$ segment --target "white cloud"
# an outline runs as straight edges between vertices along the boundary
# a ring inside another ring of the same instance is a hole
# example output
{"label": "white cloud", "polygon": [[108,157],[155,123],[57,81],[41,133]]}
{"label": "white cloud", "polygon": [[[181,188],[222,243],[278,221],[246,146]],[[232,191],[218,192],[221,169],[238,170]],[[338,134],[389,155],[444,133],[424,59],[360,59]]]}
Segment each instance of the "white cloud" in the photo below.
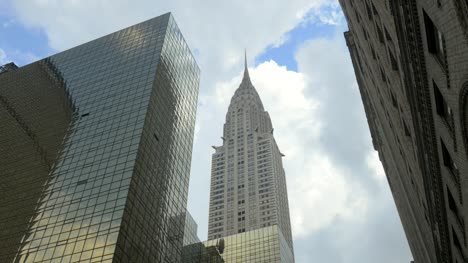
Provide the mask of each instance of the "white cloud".
{"label": "white cloud", "polygon": [[39,57],[30,51],[24,51],[17,49],[16,49],[9,52],[9,57],[19,65],[23,65],[31,63],[40,59],[40,57]]}
{"label": "white cloud", "polygon": [[[334,164],[327,158],[326,153],[320,153],[309,150],[302,149],[308,156],[304,158],[304,163],[295,169],[288,169],[289,185],[291,190],[289,194],[293,232],[296,240],[302,238],[312,235],[317,231],[328,227],[338,218],[345,221],[364,221],[366,217],[368,206],[368,197],[364,190],[358,185],[354,184],[346,178],[346,171]],[[285,162],[289,162],[288,167],[292,167],[296,162],[286,159]]]}
{"label": "white cloud", "polygon": [[[284,163],[287,176],[293,232],[296,239],[311,239],[319,232],[329,228],[337,221],[343,222],[344,229],[367,224],[377,208],[392,205],[391,196],[382,196],[381,192],[388,194],[388,187],[376,154],[372,150],[369,134],[348,54],[341,33],[332,39],[314,39],[303,44],[296,53],[299,72],[290,71],[270,60],[250,69],[251,77],[272,120],[278,145],[285,154]],[[212,145],[220,144],[224,119],[230,99],[240,82],[244,47],[247,47],[250,60],[268,47],[280,45],[288,40],[287,32],[298,25],[307,23],[337,25],[344,23],[336,0],[245,1],[181,1],[144,0],[137,3],[127,0],[15,0],[13,4],[17,14],[16,21],[45,30],[52,48],[62,50],[171,10],[183,34],[195,53],[202,72],[193,156],[189,207],[199,226],[201,239],[206,239]],[[345,256],[345,250],[358,236],[340,229],[339,234],[344,245],[337,247]],[[337,236],[324,236],[320,243],[334,242]],[[313,258],[323,258],[319,262],[330,262],[326,256],[316,254]],[[298,258],[310,251],[295,251]],[[401,228],[390,233],[401,233]],[[389,218],[381,213],[379,218]]]}
{"label": "white cloud", "polygon": [[[293,178],[291,198],[309,196],[304,203],[292,204],[292,217],[296,213],[301,215],[302,221],[294,225],[304,226],[296,231],[299,239],[315,244],[314,251],[308,252],[308,258],[323,262],[374,262],[376,257],[381,262],[409,262],[411,258],[410,251],[404,240],[404,233],[400,223],[384,172],[377,153],[373,150],[369,131],[349,55],[341,32],[329,39],[313,39],[302,44],[295,55],[299,72],[304,75],[306,82],[306,98],[314,99],[320,102],[314,121],[321,122],[320,136],[308,145],[305,155],[309,162],[300,167],[305,169],[301,176]],[[339,256],[332,257],[318,248],[340,251]],[[286,159],[286,169],[290,174],[291,169]],[[297,189],[304,189],[302,194],[297,193]],[[306,134],[297,135],[307,139]],[[298,245],[304,247],[300,241]],[[300,231],[308,233],[304,235]]]}
{"label": "white cloud", "polygon": [[[320,139],[323,122],[317,111],[321,105],[315,97],[307,97],[305,93],[308,83],[304,74],[288,70],[283,66],[279,66],[275,61],[267,61],[249,70],[251,78],[261,98],[266,110],[270,113],[275,131],[275,137],[280,149],[287,156],[283,159],[287,176],[292,223],[294,238],[299,238],[307,236],[318,230],[328,226],[337,217],[348,220],[359,220],[366,215],[367,207],[367,196],[360,186],[354,184],[346,178],[346,174],[350,172],[346,168],[332,162],[325,152],[314,147]],[[242,71],[237,76],[229,81],[218,83],[215,91],[210,99],[217,112],[226,112],[231,97],[241,81]]]}
{"label": "white cloud", "polygon": [[385,172],[379,158],[378,152],[374,151],[372,151],[367,155],[366,160],[367,165],[371,172],[371,174],[374,178],[376,180],[380,183],[386,186],[387,182]]}
{"label": "white cloud", "polygon": [[[303,44],[296,54],[299,72],[291,71],[273,61],[266,61],[254,67],[249,68],[251,79],[259,94],[266,110],[270,113],[275,131],[275,137],[282,152],[286,154],[283,160],[287,179],[292,228],[296,246],[297,262],[328,262],[330,256],[323,251],[310,252],[302,244],[315,241],[315,236],[321,237],[318,241],[342,252],[334,262],[357,262],[356,260],[348,261],[348,257],[368,262],[380,255],[388,255],[382,262],[408,261],[411,257],[407,246],[404,242],[404,237],[377,153],[372,148],[371,141],[360,97],[347,51],[341,34],[331,39],[314,39]],[[204,105],[198,115],[201,127],[207,127],[210,133],[199,139],[199,144],[221,143],[221,139],[217,139],[222,133],[222,129],[229,102],[235,90],[239,86],[243,74],[239,71],[237,75],[229,80],[216,83],[215,88],[211,93],[205,93],[199,101]],[[380,235],[376,227],[386,226],[385,236]],[[209,168],[210,157],[204,161]],[[356,244],[357,238],[364,241]]]}
{"label": "white cloud", "polygon": [[[312,121],[315,110],[318,106],[319,102],[312,99],[308,99],[304,96],[304,92],[306,85],[304,75],[293,71],[288,71],[285,66],[280,66],[274,61],[266,61],[254,68],[250,68],[249,72],[253,80],[253,82],[261,98],[265,105],[272,105],[273,107],[266,108],[270,115],[274,123],[274,127],[289,129],[289,124],[294,123],[296,129],[306,130],[310,134],[317,136],[320,129],[320,123]],[[223,111],[227,111],[227,107],[234,92],[240,84],[243,72],[230,81],[217,83],[215,91],[215,96],[214,100]]]}
{"label": "white cloud", "polygon": [[[23,51],[18,49],[8,50],[7,53],[4,49],[0,48],[0,65],[5,64],[12,61],[17,65],[20,66],[33,62],[39,59],[39,57],[29,51]],[[7,54],[8,51],[8,56]]]}
{"label": "white cloud", "polygon": [[319,15],[319,21],[324,24],[334,25],[338,25],[344,23],[345,21],[343,14],[341,11],[340,7],[336,6],[335,8],[332,8],[323,12]]}
{"label": "white cloud", "polygon": [[324,16],[321,10],[327,7],[337,5],[337,0],[250,1],[252,2],[211,0],[201,1],[189,1],[175,0],[171,1],[155,0],[145,0],[136,2],[125,0],[87,0],[77,1],[67,0],[63,1],[47,0],[15,0],[12,4],[17,12],[18,20],[27,25],[41,28],[47,34],[50,46],[55,49],[62,50],[133,24],[169,11],[173,12],[178,24],[191,47],[200,51],[198,59],[199,64],[203,69],[202,79],[211,85],[227,76],[231,77],[235,70],[239,69],[242,59],[243,48],[247,47],[249,54],[258,54],[265,48],[286,39],[283,35],[301,22],[306,14],[315,15],[311,10],[316,10],[320,17]]}
{"label": "white cloud", "polygon": [[[198,64],[202,70],[199,101],[199,107],[197,111],[196,136],[194,142],[189,204],[194,217],[199,224],[200,238],[206,238],[208,217],[209,181],[211,162],[211,145],[220,143],[220,139],[214,140],[221,136],[225,112],[227,108],[227,104],[220,108],[213,108],[211,104],[211,96],[218,84],[236,75],[242,67],[244,47],[248,49],[249,61],[266,48],[287,41],[286,33],[302,22],[306,16],[313,17],[321,10],[331,5],[336,5],[337,0],[331,0],[245,1],[216,0],[196,1],[174,0],[170,1],[156,0],[142,0],[137,2],[126,0],[84,0],[80,1],[64,0],[14,0],[11,4],[16,14],[15,20],[27,26],[41,29],[47,35],[49,44],[53,49],[62,50],[169,11],[172,12],[185,38],[195,54]],[[231,94],[225,94],[229,101]]]}

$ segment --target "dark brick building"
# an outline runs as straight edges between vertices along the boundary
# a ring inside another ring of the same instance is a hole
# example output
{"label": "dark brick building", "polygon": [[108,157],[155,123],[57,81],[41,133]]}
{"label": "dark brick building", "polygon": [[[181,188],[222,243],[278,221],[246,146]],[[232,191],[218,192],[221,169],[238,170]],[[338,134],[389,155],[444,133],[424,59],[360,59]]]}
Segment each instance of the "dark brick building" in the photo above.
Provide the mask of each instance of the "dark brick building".
{"label": "dark brick building", "polygon": [[468,97],[468,1],[464,0],[340,0],[349,28],[345,35],[352,59],[375,149],[379,152],[414,259],[415,263],[466,262],[468,256],[466,226],[468,211]]}

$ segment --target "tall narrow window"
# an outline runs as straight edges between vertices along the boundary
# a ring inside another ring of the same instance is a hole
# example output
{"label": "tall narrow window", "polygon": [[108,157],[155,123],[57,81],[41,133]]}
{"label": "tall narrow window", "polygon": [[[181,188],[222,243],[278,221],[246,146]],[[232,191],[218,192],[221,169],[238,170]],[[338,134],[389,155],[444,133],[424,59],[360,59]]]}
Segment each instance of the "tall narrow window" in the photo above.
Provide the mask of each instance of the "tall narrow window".
{"label": "tall narrow window", "polygon": [[393,92],[389,92],[391,93],[392,104],[396,109],[398,105],[398,103],[395,96]]}
{"label": "tall narrow window", "polygon": [[452,109],[448,105],[445,100],[442,94],[434,81],[433,80],[434,94],[435,98],[436,110],[437,114],[443,118],[449,126],[452,130],[453,129],[452,118]]}
{"label": "tall narrow window", "polygon": [[453,243],[455,247],[459,250],[460,254],[464,253],[462,248],[461,243],[458,238],[458,236],[452,226],[452,233]]}
{"label": "tall narrow window", "polygon": [[405,134],[406,136],[411,137],[411,133],[405,121],[403,121],[404,128]]}
{"label": "tall narrow window", "polygon": [[459,214],[457,205],[455,200],[449,188],[447,186],[447,192],[449,208],[454,214],[458,216]]}
{"label": "tall narrow window", "polygon": [[386,83],[387,81],[386,76],[382,68],[380,68],[381,76],[383,82]]}
{"label": "tall narrow window", "polygon": [[376,53],[372,45],[370,46],[373,59],[376,59]]}
{"label": "tall narrow window", "polygon": [[391,15],[394,16],[394,10],[393,5],[391,0],[389,0],[388,3]]}
{"label": "tall narrow window", "polygon": [[424,12],[424,20],[426,32],[426,37],[428,48],[428,52],[433,54],[436,55],[443,63],[445,60],[445,55],[443,43],[444,43],[444,37],[443,35],[438,29],[428,15]]}
{"label": "tall narrow window", "polygon": [[387,40],[388,41],[392,42],[392,39],[388,31],[384,25],[385,36]]}
{"label": "tall narrow window", "polygon": [[377,16],[379,16],[378,12],[376,8],[372,2],[372,4],[373,14]]}
{"label": "tall narrow window", "polygon": [[368,16],[368,19],[371,20],[372,20],[373,17],[371,8],[370,7],[367,1],[366,2],[366,8]]}
{"label": "tall narrow window", "polygon": [[444,166],[448,168],[453,174],[458,175],[458,169],[451,156],[443,141],[441,140],[442,153],[443,161]]}
{"label": "tall narrow window", "polygon": [[392,68],[393,70],[398,71],[399,67],[398,69],[398,63],[395,57],[390,49],[387,51],[389,51],[390,63],[391,61]]}
{"label": "tall narrow window", "polygon": [[380,43],[384,44],[385,42],[384,36],[382,31],[379,25],[376,25],[378,36]]}

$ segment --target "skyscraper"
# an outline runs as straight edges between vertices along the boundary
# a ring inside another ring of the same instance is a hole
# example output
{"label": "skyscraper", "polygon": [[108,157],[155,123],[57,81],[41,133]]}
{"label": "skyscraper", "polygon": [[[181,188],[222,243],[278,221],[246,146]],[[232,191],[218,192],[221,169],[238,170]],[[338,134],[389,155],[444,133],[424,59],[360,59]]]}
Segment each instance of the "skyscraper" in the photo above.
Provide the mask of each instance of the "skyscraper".
{"label": "skyscraper", "polygon": [[468,171],[468,78],[468,2],[461,0],[446,1],[434,0],[397,0],[383,1],[369,0],[361,1],[339,0],[348,22],[349,32],[345,33],[375,148],[379,153],[415,262],[434,263],[466,262],[468,257],[466,219],[468,215],[467,203]]}
{"label": "skyscraper", "polygon": [[184,226],[195,117],[199,80],[199,69],[172,16],[168,13],[84,44],[23,67],[5,66],[0,69],[0,224],[0,262],[16,262],[180,262],[184,235]]}
{"label": "skyscraper", "polygon": [[273,134],[273,129],[269,114],[265,110],[258,94],[251,82],[246,62],[242,81],[231,100],[224,125],[223,139],[223,145],[214,147],[215,151],[212,158],[208,240],[215,239],[276,225],[287,243],[292,254],[293,248],[285,174],[282,163],[283,155],[276,144]]}

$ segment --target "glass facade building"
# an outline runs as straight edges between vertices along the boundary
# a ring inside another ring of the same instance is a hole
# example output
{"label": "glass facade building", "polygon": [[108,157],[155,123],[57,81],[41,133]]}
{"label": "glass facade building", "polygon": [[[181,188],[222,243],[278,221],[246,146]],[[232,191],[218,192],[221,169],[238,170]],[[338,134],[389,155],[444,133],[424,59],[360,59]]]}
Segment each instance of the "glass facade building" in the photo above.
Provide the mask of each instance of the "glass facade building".
{"label": "glass facade building", "polygon": [[218,246],[214,246],[208,247],[203,244],[200,240],[197,235],[197,225],[190,213],[187,211],[185,214],[185,226],[183,240],[182,254],[182,258],[181,262],[188,263],[203,263],[208,262],[213,263],[224,262],[219,252]]}
{"label": "glass facade building", "polygon": [[197,233],[198,226],[197,224],[189,212],[187,211],[185,215],[184,235],[183,240],[183,245],[185,246],[190,244],[199,243],[200,239],[198,238]]}
{"label": "glass facade building", "polygon": [[23,67],[6,71],[0,75],[0,194],[0,262],[181,262],[187,196],[199,80],[199,69],[171,14],[168,13],[84,44]]}
{"label": "glass facade building", "polygon": [[225,262],[221,254],[220,248],[218,244],[213,246],[205,246],[205,244],[198,242],[199,243],[194,243],[183,247],[182,256],[182,263],[223,263]]}
{"label": "glass facade building", "polygon": [[258,229],[233,235],[218,239],[209,240],[202,243],[192,245],[190,250],[191,254],[184,263],[201,262],[207,262],[214,263],[219,262],[234,263],[238,262],[253,263],[294,263],[294,257],[287,241],[283,235],[280,229],[277,225],[270,226]]}
{"label": "glass facade building", "polygon": [[74,107],[65,84],[55,72],[48,59],[25,67],[20,70],[11,66],[8,71],[3,71],[0,76],[0,209],[0,262],[8,262],[13,257],[33,215],[45,182],[57,156],[62,141],[74,116]]}

